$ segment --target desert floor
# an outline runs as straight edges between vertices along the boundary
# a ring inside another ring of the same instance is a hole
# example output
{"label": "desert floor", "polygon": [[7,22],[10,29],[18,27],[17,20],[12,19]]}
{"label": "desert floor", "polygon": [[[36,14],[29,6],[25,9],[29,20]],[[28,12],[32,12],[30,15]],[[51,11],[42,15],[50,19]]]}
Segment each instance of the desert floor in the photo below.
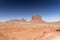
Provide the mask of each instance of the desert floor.
{"label": "desert floor", "polygon": [[4,27],[0,28],[0,40],[60,40],[60,33],[58,29],[57,28],[49,27]]}

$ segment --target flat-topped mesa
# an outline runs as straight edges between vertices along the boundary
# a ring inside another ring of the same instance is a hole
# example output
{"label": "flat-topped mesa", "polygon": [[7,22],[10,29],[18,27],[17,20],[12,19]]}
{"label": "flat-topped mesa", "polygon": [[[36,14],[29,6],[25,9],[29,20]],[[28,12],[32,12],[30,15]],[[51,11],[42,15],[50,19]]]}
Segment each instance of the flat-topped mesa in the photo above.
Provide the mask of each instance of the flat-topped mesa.
{"label": "flat-topped mesa", "polygon": [[23,18],[19,21],[24,23],[28,22]]}
{"label": "flat-topped mesa", "polygon": [[36,15],[32,16],[32,20],[41,20],[42,22],[41,17],[41,15],[40,17],[37,13]]}
{"label": "flat-topped mesa", "polygon": [[16,19],[7,21],[7,23],[25,23],[26,21],[26,20],[22,18],[21,20]]}
{"label": "flat-topped mesa", "polygon": [[35,14],[37,15],[32,16],[32,20],[29,22],[38,23],[44,23],[44,22],[39,14]]}
{"label": "flat-topped mesa", "polygon": [[[32,16],[32,20],[29,21],[29,23],[45,23],[45,20],[44,22],[39,14],[35,14],[37,15]],[[7,21],[7,23],[28,23],[23,17],[21,20],[17,19]]]}
{"label": "flat-topped mesa", "polygon": [[10,23],[15,23],[20,21],[21,20],[15,19],[13,21],[13,19],[5,22]]}

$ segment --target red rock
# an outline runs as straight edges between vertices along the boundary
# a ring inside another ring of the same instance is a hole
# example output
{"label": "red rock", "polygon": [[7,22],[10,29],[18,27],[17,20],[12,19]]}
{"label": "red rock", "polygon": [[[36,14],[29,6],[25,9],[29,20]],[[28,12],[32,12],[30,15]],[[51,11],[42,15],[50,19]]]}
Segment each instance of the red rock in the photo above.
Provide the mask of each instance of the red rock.
{"label": "red rock", "polygon": [[23,18],[19,21],[21,22],[25,22],[27,21]]}
{"label": "red rock", "polygon": [[17,23],[26,22],[26,20],[22,18],[23,19],[19,20],[18,19],[6,21],[8,23]]}
{"label": "red rock", "polygon": [[32,16],[32,20],[29,22],[36,23],[44,23],[44,22],[39,14],[35,14],[37,15]]}

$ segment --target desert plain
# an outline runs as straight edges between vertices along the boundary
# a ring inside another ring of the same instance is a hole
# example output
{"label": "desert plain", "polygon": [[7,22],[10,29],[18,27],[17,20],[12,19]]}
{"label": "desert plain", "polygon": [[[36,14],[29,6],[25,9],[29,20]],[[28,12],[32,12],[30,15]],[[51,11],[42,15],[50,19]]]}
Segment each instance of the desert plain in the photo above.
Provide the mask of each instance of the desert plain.
{"label": "desert plain", "polygon": [[0,40],[60,40],[60,21],[54,22],[45,22],[40,15],[35,15],[31,17],[33,18],[29,21],[26,21],[23,17],[20,21],[19,19],[9,20],[4,22],[0,22]]}

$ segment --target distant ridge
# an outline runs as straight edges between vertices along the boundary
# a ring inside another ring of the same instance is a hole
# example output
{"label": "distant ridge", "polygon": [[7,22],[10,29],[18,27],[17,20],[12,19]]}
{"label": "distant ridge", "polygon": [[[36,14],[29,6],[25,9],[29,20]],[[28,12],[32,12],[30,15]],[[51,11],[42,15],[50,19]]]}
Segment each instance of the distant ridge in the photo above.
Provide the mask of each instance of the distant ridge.
{"label": "distant ridge", "polygon": [[5,21],[8,23],[14,23],[23,22],[23,23],[27,21],[23,18],[21,20],[17,19],[12,19],[14,20]]}
{"label": "distant ridge", "polygon": [[[13,19],[3,22],[4,23],[34,23],[32,24],[37,23],[39,24],[44,23],[55,24],[60,24],[60,21],[52,22],[48,22],[44,21],[40,15],[38,14],[34,14],[36,15],[33,15],[30,21],[28,21],[25,19],[24,18],[20,19]],[[2,23],[1,21],[0,23]]]}
{"label": "distant ridge", "polygon": [[[44,23],[46,21],[43,21],[43,20],[39,14],[35,14],[37,15],[33,15],[31,21],[30,19],[29,23]],[[21,20],[17,19],[15,19],[7,21],[5,22],[12,23],[21,22],[26,23],[28,21],[23,18]]]}

